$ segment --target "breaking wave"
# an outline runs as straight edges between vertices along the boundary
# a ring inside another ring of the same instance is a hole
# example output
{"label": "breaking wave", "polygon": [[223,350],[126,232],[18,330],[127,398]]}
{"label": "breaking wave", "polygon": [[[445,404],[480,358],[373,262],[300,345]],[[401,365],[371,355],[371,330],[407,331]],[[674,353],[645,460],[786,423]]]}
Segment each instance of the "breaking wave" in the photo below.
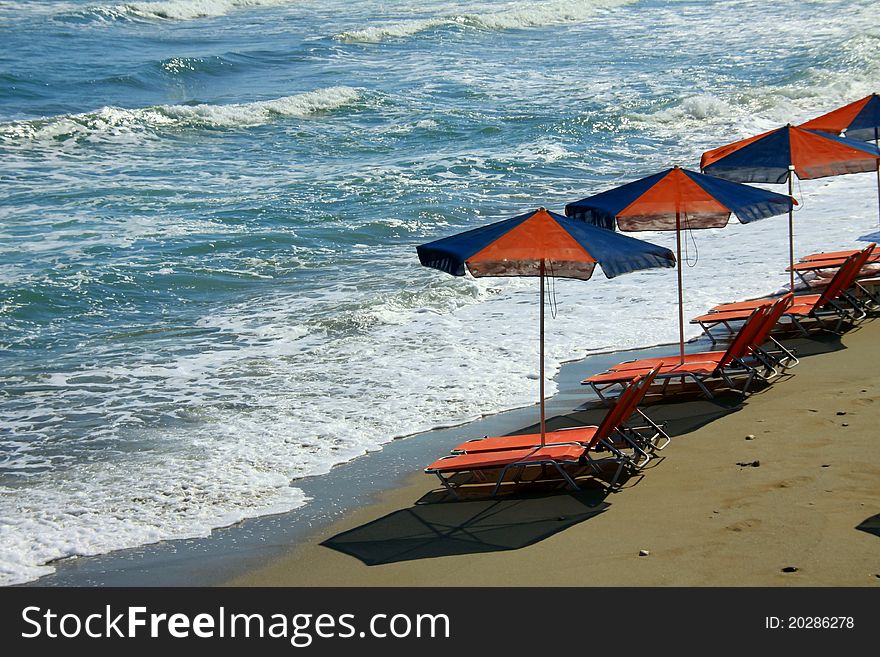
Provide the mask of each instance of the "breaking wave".
{"label": "breaking wave", "polygon": [[131,109],[107,107],[91,112],[0,124],[0,144],[20,144],[24,141],[48,141],[65,142],[69,140],[101,141],[138,134],[185,128],[227,128],[259,126],[280,118],[306,117],[315,113],[334,110],[356,102],[361,94],[352,87],[336,86],[275,99],[247,103],[220,105],[205,104],[185,105],[168,105]]}
{"label": "breaking wave", "polygon": [[222,16],[236,10],[252,7],[289,4],[290,0],[167,0],[151,2],[137,2],[113,5],[94,6],[82,11],[80,15],[89,15],[107,19],[177,20],[181,21]]}
{"label": "breaking wave", "polygon": [[413,19],[369,27],[359,30],[341,32],[334,37],[338,40],[349,43],[376,43],[391,39],[409,37],[428,30],[440,28],[467,28],[499,31],[543,26],[584,20],[600,10],[632,3],[636,0],[595,0],[588,2],[578,2],[570,0],[556,0],[542,3],[520,3],[501,11],[481,13],[467,13],[420,19]]}

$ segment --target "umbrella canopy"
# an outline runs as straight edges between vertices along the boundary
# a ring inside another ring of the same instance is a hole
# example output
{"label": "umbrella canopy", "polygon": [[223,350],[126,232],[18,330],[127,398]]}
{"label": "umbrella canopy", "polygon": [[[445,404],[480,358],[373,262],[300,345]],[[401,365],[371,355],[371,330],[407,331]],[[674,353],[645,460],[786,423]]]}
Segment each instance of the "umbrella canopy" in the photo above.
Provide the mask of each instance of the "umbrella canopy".
{"label": "umbrella canopy", "polygon": [[876,147],[854,140],[788,125],[717,148],[703,153],[700,166],[703,173],[739,182],[759,182],[780,184],[790,180],[792,170],[800,179],[811,179],[851,173],[875,171],[880,154]]}
{"label": "umbrella canopy", "polygon": [[675,167],[596,195],[566,205],[565,212],[567,216],[612,229],[616,222],[621,231],[657,230],[664,231],[677,229],[676,215],[687,214],[687,228],[721,228],[727,225],[733,213],[743,224],[786,212],[792,204],[791,197]]}
{"label": "umbrella canopy", "polygon": [[681,228],[720,228],[726,226],[734,213],[743,224],[787,212],[792,207],[793,198],[675,167],[653,175],[569,204],[565,208],[566,215],[593,224],[613,229],[615,222],[621,231],[657,230],[664,231],[675,230],[677,247],[680,356],[684,362],[684,322],[682,302]]}
{"label": "umbrella canopy", "polygon": [[[858,141],[789,125],[785,126],[711,150],[704,152],[701,159],[701,168],[704,173],[729,180],[741,182],[788,183],[789,196],[793,195],[793,173],[803,180],[845,174],[877,170],[880,153],[877,147]],[[794,289],[793,211],[789,210],[789,228],[790,284]]]}
{"label": "umbrella canopy", "polygon": [[541,441],[543,446],[545,433],[544,378],[544,279],[546,275],[587,280],[591,277],[597,263],[608,278],[639,270],[675,266],[675,259],[671,250],[593,226],[541,209],[419,246],[417,251],[421,264],[459,277],[469,271],[474,277],[495,276],[540,276],[540,377]]}
{"label": "umbrella canopy", "polygon": [[880,129],[880,95],[875,93],[841,107],[802,124],[798,127],[809,130],[831,133],[838,135],[845,133],[847,138],[861,140],[878,140]]}
{"label": "umbrella canopy", "polygon": [[[872,94],[804,123],[799,127],[816,131],[837,134],[845,134],[847,138],[859,140],[874,140],[876,146],[880,146],[880,96]],[[880,201],[880,160],[877,160],[877,173],[878,201]]]}

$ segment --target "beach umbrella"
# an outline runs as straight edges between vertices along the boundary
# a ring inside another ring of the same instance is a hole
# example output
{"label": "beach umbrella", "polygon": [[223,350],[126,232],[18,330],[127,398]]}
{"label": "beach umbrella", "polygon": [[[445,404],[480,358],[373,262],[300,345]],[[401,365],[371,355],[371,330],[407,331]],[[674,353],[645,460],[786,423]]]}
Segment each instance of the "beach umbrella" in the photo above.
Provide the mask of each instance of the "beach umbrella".
{"label": "beach umbrella", "polygon": [[735,214],[743,224],[786,212],[791,208],[793,201],[791,197],[701,174],[677,167],[669,169],[610,190],[566,205],[565,214],[573,218],[614,230],[615,221],[620,231],[675,231],[678,281],[678,307],[681,362],[684,362],[684,328],[681,255],[681,229],[722,228],[728,224],[731,214]]}
{"label": "beach umbrella", "polygon": [[[847,138],[866,141],[874,140],[876,146],[880,147],[880,95],[875,93],[841,107],[802,124],[798,127],[806,129],[846,136]],[[880,202],[880,160],[878,160],[877,173],[878,196]]]}
{"label": "beach umbrella", "polygon": [[[877,147],[864,142],[788,125],[702,153],[701,166],[703,173],[729,180],[741,182],[758,182],[780,184],[788,182],[789,196],[793,195],[793,173],[801,179],[812,179],[851,173],[872,171],[877,168],[880,155]],[[794,289],[793,210],[789,210],[789,233],[790,283]]]}
{"label": "beach umbrella", "polygon": [[418,246],[417,251],[421,264],[460,277],[469,271],[474,277],[495,276],[530,276],[540,278],[540,411],[541,445],[545,438],[544,367],[544,303],[545,277],[558,277],[590,280],[596,265],[600,265],[606,277],[611,278],[634,271],[675,265],[675,258],[670,250],[646,242],[589,225],[539,208],[538,210]]}
{"label": "beach umbrella", "polygon": [[835,134],[839,135],[845,133],[846,138],[868,141],[873,139],[876,143],[880,138],[880,95],[875,93],[853,102],[801,124],[799,127],[804,129]]}

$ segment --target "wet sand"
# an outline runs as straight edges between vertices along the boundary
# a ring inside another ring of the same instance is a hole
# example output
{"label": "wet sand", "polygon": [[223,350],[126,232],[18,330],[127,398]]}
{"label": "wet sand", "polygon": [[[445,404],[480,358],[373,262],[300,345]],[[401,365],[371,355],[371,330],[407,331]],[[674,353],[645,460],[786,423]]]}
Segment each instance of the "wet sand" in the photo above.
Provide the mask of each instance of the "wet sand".
{"label": "wet sand", "polygon": [[[230,580],[231,585],[320,586],[324,585],[419,586],[595,585],[600,586],[720,586],[759,585],[880,586],[880,428],[880,322],[868,321],[839,339],[829,337],[797,343],[801,353],[810,352],[789,375],[750,396],[742,406],[735,395],[724,395],[715,402],[699,401],[656,404],[646,410],[657,420],[669,420],[674,440],[654,465],[619,492],[607,496],[598,486],[575,492],[553,490],[451,502],[437,491],[437,479],[416,472],[376,503],[357,509],[300,545]],[[550,428],[593,421],[602,411],[555,417]]]}

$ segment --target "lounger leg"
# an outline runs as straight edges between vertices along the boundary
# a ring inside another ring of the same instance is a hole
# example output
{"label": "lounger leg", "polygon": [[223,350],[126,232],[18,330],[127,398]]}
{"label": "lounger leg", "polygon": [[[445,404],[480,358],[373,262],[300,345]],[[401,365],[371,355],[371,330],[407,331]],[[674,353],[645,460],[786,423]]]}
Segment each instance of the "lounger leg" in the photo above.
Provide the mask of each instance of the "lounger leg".
{"label": "lounger leg", "polygon": [[624,467],[624,463],[621,461],[609,485],[609,489],[614,492],[617,488],[619,479],[623,471]]}
{"label": "lounger leg", "polygon": [[451,485],[447,479],[443,477],[441,473],[437,472],[435,473],[440,480],[443,486],[457,499],[461,499],[455,488]]}
{"label": "lounger leg", "polygon": [[785,356],[791,363],[783,366],[787,369],[795,366],[799,364],[799,360],[792,351],[787,348],[777,340],[771,336],[769,339],[775,345],[783,352]]}
{"label": "lounger leg", "polygon": [[640,409],[636,408],[636,413],[648,423],[656,431],[656,437],[663,437],[664,441],[661,447],[652,441],[654,450],[663,450],[671,441],[671,439],[665,431]]}
{"label": "lounger leg", "polygon": [[790,316],[791,322],[805,337],[809,337],[809,333],[803,325],[801,321],[799,321],[795,316]]}
{"label": "lounger leg", "polygon": [[[708,399],[714,399],[714,395],[705,384],[700,377],[695,375],[691,375],[692,378],[707,398]],[[684,382],[684,375],[682,379]]]}
{"label": "lounger leg", "polygon": [[580,489],[577,485],[574,480],[561,466],[558,462],[553,461],[552,463],[566,481],[575,491],[579,491]]}
{"label": "lounger leg", "polygon": [[502,470],[498,478],[491,494],[491,497],[495,497],[503,482],[505,476],[510,468],[515,466],[519,464],[507,464]]}
{"label": "lounger leg", "polygon": [[748,376],[744,386],[741,391],[741,393],[744,397],[748,395],[748,391],[755,376],[756,372],[751,371]]}
{"label": "lounger leg", "polygon": [[629,444],[633,451],[639,453],[644,460],[641,464],[636,464],[636,467],[642,468],[651,460],[652,456],[646,451],[635,441],[624,433],[620,431],[617,431],[624,441]]}

